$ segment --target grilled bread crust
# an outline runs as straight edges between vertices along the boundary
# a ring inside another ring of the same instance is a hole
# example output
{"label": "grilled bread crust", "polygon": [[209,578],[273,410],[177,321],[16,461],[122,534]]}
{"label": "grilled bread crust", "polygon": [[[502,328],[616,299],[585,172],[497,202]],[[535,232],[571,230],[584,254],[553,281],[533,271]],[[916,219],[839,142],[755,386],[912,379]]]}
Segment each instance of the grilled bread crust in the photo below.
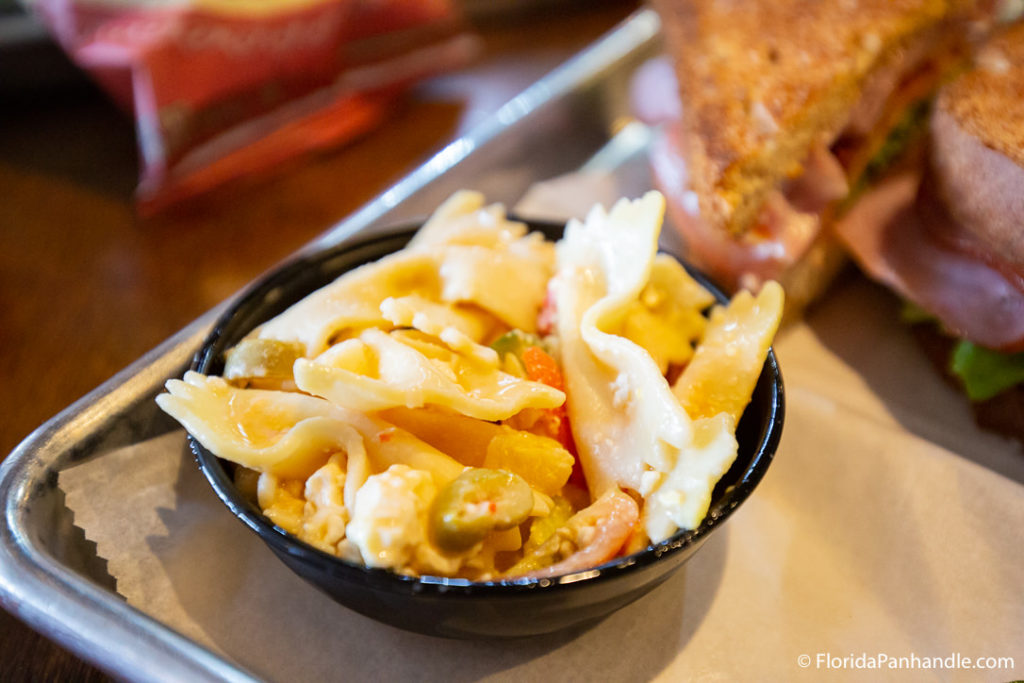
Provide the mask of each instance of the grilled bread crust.
{"label": "grilled bread crust", "polygon": [[932,168],[941,198],[952,217],[997,259],[1024,274],[1024,128],[1021,124],[1024,119],[1024,23],[1018,23],[1001,31],[983,45],[975,55],[974,67],[943,88],[937,100],[931,124]]}
{"label": "grilled bread crust", "polygon": [[972,5],[961,0],[784,0],[754,3],[743,0],[654,0],[663,22],[666,44],[675,61],[683,106],[682,137],[691,189],[696,193],[704,220],[737,236],[750,229],[768,192],[785,179],[797,175],[812,144],[832,142],[844,126],[867,78],[920,34],[968,15]]}
{"label": "grilled bread crust", "polygon": [[979,48],[974,58],[974,68],[963,74],[943,89],[936,106],[937,110],[946,112],[966,131],[988,147],[1008,157],[1018,165],[1024,166],[1024,104],[1024,20],[1002,29]]}
{"label": "grilled bread crust", "polygon": [[[931,122],[931,178],[945,208],[961,227],[991,251],[992,259],[1024,273],[1024,130],[1019,123],[1024,120],[1024,22],[1001,29],[979,48],[974,56],[974,68],[963,73],[943,88],[936,101]],[[1024,385],[1016,385],[989,399],[970,404],[978,426],[1006,435],[1024,444]],[[913,326],[915,337],[935,365],[952,385],[962,390],[963,382],[949,371],[949,360],[955,341],[939,331],[935,325],[926,323]]]}

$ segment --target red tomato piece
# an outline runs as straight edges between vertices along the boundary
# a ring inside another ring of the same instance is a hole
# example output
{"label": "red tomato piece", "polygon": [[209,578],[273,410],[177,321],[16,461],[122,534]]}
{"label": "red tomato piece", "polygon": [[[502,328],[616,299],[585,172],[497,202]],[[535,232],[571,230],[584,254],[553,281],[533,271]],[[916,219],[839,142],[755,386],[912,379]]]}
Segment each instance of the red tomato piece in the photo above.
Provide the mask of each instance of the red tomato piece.
{"label": "red tomato piece", "polygon": [[552,565],[524,575],[531,578],[547,578],[589,569],[615,558],[629,539],[639,519],[639,507],[632,497],[617,488],[603,495],[591,505],[570,518],[566,525],[574,530],[579,543],[578,549],[566,558]]}

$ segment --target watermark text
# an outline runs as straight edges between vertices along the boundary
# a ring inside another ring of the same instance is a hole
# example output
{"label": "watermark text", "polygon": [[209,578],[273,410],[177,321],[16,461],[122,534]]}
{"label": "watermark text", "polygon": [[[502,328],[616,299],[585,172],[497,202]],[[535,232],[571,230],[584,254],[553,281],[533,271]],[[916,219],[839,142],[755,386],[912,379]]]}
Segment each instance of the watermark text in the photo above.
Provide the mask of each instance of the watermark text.
{"label": "watermark text", "polygon": [[801,669],[828,670],[995,670],[1009,671],[1015,668],[1016,663],[1013,657],[1003,656],[968,656],[958,652],[940,656],[931,656],[912,653],[901,655],[894,655],[879,652],[875,653],[862,652],[839,655],[828,652],[798,654],[797,663]]}

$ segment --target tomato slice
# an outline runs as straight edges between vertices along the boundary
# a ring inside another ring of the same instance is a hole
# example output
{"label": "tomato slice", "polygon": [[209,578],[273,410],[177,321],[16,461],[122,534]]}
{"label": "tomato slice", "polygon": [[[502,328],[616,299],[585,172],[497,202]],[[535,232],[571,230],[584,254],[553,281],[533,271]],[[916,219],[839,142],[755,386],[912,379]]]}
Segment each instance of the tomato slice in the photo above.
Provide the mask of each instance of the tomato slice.
{"label": "tomato slice", "polygon": [[555,330],[557,322],[557,317],[556,298],[549,283],[545,294],[545,298],[538,316],[537,324],[540,334],[545,335],[552,334]]}
{"label": "tomato slice", "polygon": [[545,557],[554,555],[565,537],[562,531],[567,530],[569,535],[576,541],[578,550],[554,564],[520,575],[527,578],[547,578],[585,570],[599,565],[617,557],[630,536],[639,519],[639,507],[632,497],[618,489],[614,489],[601,496],[598,500],[572,517],[560,531],[534,551],[524,562],[543,562]]}

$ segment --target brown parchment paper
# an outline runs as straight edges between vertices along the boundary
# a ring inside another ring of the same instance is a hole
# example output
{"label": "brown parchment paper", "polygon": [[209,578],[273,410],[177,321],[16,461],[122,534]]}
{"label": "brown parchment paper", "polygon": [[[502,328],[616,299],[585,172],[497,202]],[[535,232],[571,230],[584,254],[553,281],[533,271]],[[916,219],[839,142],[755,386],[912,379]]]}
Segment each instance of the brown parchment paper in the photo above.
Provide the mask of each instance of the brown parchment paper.
{"label": "brown parchment paper", "polygon": [[[626,681],[668,680],[1014,680],[1024,676],[1024,455],[1017,445],[974,428],[964,400],[941,383],[898,325],[894,301],[877,287],[850,277],[805,321],[785,331],[776,345],[787,392],[785,433],[774,464],[754,494],[671,580],[589,630],[514,642],[460,642],[412,634],[377,623],[332,602],[289,571],[215,497],[186,451],[184,432],[174,432],[109,453],[60,473],[60,484],[77,523],[94,542],[127,602],[267,680]],[[604,202],[621,189],[611,179],[590,173],[540,188],[518,210],[535,215],[579,214],[589,201],[570,206],[535,201],[536,197],[566,197],[566,187]],[[981,657],[1013,657],[995,670],[967,670],[959,663]],[[881,656],[905,659],[912,668],[855,668]],[[923,658],[943,658],[956,668],[922,668]]]}

